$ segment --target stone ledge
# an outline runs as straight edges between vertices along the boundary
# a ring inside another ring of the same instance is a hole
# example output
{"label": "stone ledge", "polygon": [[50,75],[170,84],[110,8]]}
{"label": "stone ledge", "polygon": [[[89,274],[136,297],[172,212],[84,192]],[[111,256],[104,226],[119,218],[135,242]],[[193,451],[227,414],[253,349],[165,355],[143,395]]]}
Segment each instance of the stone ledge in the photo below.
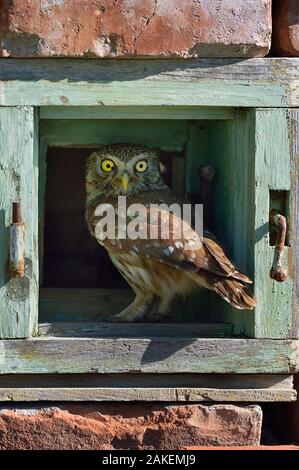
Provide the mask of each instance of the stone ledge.
{"label": "stone ledge", "polygon": [[125,403],[107,404],[58,405],[53,407],[30,407],[16,408],[12,406],[0,409],[0,450],[21,449],[29,450],[48,449],[62,450],[91,449],[107,450],[120,449],[144,449],[148,450],[167,449],[179,449],[185,446],[230,446],[259,445],[261,432],[262,412],[260,406],[209,405],[161,405]]}
{"label": "stone ledge", "polygon": [[232,0],[224,2],[205,0],[195,2],[191,0],[118,0],[104,0],[100,2],[93,0],[61,0],[57,1],[39,0],[6,0],[5,7],[0,16],[0,56],[5,57],[179,57],[187,58],[208,57],[261,57],[266,55],[270,47],[271,35],[271,0]]}

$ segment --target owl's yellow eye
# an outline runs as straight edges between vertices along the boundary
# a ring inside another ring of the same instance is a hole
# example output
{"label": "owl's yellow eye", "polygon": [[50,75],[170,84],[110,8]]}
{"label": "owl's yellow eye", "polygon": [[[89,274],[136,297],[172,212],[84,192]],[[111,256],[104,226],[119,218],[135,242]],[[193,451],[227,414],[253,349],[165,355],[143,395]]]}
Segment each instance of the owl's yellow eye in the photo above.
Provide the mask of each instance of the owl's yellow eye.
{"label": "owl's yellow eye", "polygon": [[115,165],[113,161],[109,159],[108,159],[101,161],[101,168],[104,172],[109,173],[114,169]]}
{"label": "owl's yellow eye", "polygon": [[148,167],[148,164],[146,160],[140,160],[136,163],[135,168],[135,169],[138,173],[142,173],[146,171]]}

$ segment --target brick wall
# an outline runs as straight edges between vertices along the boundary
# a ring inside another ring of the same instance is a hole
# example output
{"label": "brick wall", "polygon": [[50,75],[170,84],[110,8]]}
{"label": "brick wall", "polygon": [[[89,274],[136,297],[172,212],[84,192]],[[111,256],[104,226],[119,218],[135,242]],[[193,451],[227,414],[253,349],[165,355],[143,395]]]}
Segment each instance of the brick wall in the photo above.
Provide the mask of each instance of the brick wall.
{"label": "brick wall", "polygon": [[271,39],[271,0],[101,0],[18,0],[0,0],[1,9],[0,24],[0,35],[1,41],[0,56],[5,57],[124,57],[130,56],[147,57],[258,57],[265,56],[269,50]]}

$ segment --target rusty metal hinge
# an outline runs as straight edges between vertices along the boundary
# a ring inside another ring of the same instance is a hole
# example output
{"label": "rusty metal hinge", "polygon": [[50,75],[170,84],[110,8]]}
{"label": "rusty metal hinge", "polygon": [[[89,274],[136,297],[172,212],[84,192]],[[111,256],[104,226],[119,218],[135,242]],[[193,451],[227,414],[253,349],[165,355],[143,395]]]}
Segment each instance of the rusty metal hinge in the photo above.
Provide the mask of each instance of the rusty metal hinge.
{"label": "rusty metal hinge", "polygon": [[286,217],[278,213],[277,209],[271,209],[269,216],[269,222],[276,227],[276,238],[274,256],[272,266],[270,272],[270,277],[278,282],[284,282],[288,277],[288,273],[287,269],[283,268],[282,261],[283,252],[285,244],[286,235],[287,229],[287,224]]}
{"label": "rusty metal hinge", "polygon": [[9,270],[11,277],[16,278],[16,277],[23,278],[25,274],[25,225],[21,215],[21,205],[19,201],[15,201],[17,202],[13,202],[12,209],[12,223],[10,226],[10,249]]}

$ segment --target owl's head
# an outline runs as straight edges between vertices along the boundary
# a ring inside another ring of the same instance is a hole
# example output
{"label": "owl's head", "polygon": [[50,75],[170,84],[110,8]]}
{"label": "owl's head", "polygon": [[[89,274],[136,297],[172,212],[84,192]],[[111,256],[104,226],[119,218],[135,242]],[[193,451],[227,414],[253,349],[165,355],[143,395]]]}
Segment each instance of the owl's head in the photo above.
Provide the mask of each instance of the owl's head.
{"label": "owl's head", "polygon": [[87,194],[98,193],[102,193],[106,195],[115,196],[124,195],[128,196],[137,193],[166,187],[160,174],[159,157],[157,150],[137,145],[127,144],[112,144],[103,147],[91,154],[87,161],[86,182],[86,186]]}

